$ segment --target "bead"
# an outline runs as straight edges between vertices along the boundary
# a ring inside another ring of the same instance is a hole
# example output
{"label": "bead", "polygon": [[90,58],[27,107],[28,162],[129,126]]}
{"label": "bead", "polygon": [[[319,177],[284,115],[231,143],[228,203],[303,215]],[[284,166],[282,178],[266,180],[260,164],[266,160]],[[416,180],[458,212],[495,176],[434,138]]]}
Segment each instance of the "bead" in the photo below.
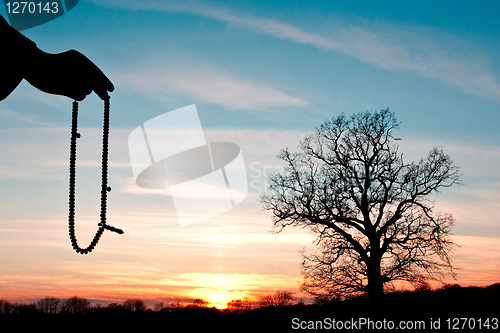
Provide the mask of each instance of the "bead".
{"label": "bead", "polygon": [[107,186],[104,191],[104,184],[107,184],[108,156],[109,122],[109,109],[110,101],[109,96],[104,102],[104,110],[102,154],[102,171],[101,210],[101,222],[95,235],[89,246],[85,249],[78,247],[77,240],[75,234],[75,224],[74,220],[75,208],[76,160],[76,138],[80,138],[81,134],[77,132],[78,118],[78,101],[73,101],[72,128],[72,138],[70,144],[70,175],[69,179],[70,183],[69,196],[69,216],[68,218],[69,232],[70,239],[74,250],[78,253],[82,254],[87,254],[91,252],[97,244],[105,228],[118,233],[124,233],[120,230],[113,227],[106,228],[106,194],[111,191],[111,187]]}

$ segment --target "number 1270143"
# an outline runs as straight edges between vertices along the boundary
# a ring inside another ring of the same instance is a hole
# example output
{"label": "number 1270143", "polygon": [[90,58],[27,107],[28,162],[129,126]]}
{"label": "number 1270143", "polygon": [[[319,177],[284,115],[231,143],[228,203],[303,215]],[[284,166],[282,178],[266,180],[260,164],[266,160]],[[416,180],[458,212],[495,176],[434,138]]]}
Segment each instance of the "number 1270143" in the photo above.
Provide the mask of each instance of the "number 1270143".
{"label": "number 1270143", "polygon": [[499,327],[499,322],[498,318],[488,318],[484,319],[470,318],[447,318],[446,321],[448,329],[492,329],[497,330]]}
{"label": "number 1270143", "polygon": [[45,2],[9,2],[5,3],[6,9],[8,14],[36,14],[34,13],[42,14],[46,13],[47,14],[55,14],[59,12],[59,6],[58,2],[53,2],[47,1]]}

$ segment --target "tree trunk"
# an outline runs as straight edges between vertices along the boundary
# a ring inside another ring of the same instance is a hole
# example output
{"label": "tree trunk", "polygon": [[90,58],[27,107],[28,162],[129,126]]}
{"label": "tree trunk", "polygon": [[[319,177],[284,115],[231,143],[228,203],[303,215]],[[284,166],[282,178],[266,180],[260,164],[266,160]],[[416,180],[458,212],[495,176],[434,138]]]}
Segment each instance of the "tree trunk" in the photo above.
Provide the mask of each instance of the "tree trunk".
{"label": "tree trunk", "polygon": [[367,276],[368,280],[367,291],[369,299],[377,301],[381,299],[384,293],[383,290],[383,283],[380,269],[381,265],[381,261],[376,259],[374,260],[372,259],[368,265],[367,270]]}

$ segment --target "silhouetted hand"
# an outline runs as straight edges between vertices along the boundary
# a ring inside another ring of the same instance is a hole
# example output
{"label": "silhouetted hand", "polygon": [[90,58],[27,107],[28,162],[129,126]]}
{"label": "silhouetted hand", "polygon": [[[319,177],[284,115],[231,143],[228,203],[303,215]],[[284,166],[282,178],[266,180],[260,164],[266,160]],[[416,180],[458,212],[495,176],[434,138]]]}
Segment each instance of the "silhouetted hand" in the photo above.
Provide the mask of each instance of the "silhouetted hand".
{"label": "silhouetted hand", "polygon": [[104,99],[115,89],[111,82],[97,66],[81,53],[75,50],[70,50],[66,52],[57,54],[50,54],[37,49],[30,56],[30,61],[25,62],[26,66],[23,71],[24,78],[32,85],[42,91],[52,94],[63,95],[75,100],[80,101],[84,99],[94,91],[101,99]]}
{"label": "silhouetted hand", "polygon": [[36,44],[10,26],[0,14],[0,62],[3,66],[0,78],[0,100],[5,99],[18,85],[24,79],[38,89],[51,94],[63,95],[78,101],[82,100],[93,91],[102,99],[106,98],[109,92],[114,91],[114,86],[98,67],[80,52],[73,50],[58,54],[48,54],[37,48]]}

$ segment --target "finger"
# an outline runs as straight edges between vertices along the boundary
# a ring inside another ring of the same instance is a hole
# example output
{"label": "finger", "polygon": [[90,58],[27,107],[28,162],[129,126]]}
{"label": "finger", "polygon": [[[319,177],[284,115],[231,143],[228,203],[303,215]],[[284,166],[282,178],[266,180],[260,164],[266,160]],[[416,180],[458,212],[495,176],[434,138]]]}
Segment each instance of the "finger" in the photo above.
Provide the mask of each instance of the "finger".
{"label": "finger", "polygon": [[70,94],[73,95],[70,97],[77,101],[83,101],[86,97],[92,93],[92,89],[89,87],[80,87]]}
{"label": "finger", "polygon": [[74,94],[76,95],[68,96],[69,97],[75,100],[76,101],[83,101],[86,97],[88,95],[82,94]]}
{"label": "finger", "polygon": [[104,89],[105,89],[110,92],[113,92],[114,90],[114,86],[112,82],[106,77],[102,72],[101,70],[102,77],[102,81]]}
{"label": "finger", "polygon": [[108,92],[110,92],[114,91],[114,86],[111,82],[104,74],[100,69],[95,66],[94,65],[94,69],[92,78],[90,79],[92,83],[92,87],[95,93],[103,100],[109,97]]}
{"label": "finger", "polygon": [[103,100],[107,99],[108,97],[109,99],[109,95],[107,91],[105,90],[94,90],[95,93]]}
{"label": "finger", "polygon": [[94,85],[94,91],[107,91],[111,92],[114,91],[114,86],[113,84],[100,69],[96,66],[95,65],[94,71],[94,75],[93,79]]}
{"label": "finger", "polygon": [[66,52],[74,57],[80,65],[79,67],[81,75],[80,78],[81,87],[75,87],[78,91],[78,96],[76,96],[82,100],[86,97],[81,95],[85,92],[87,96],[93,91],[103,100],[109,97],[108,92],[114,91],[114,86],[110,80],[106,76],[93,62],[80,52],[73,50],[71,50]]}

